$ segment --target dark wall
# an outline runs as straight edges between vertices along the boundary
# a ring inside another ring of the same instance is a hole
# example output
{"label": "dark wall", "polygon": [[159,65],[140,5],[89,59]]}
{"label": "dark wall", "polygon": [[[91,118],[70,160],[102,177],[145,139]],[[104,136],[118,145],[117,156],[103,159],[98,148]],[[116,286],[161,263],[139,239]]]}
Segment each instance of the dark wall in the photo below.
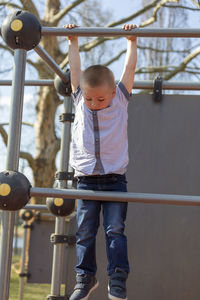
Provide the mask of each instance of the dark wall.
{"label": "dark wall", "polygon": [[[200,161],[199,157],[200,149],[200,101],[199,96],[163,96],[162,103],[153,103],[151,95],[139,95],[132,98],[129,107],[129,146],[130,160],[127,174],[128,182],[128,188],[130,192],[200,195]],[[129,207],[126,225],[126,231],[128,238],[128,246],[131,271],[128,281],[128,298],[136,300],[199,300],[200,290],[199,280],[200,274],[200,207],[140,204],[129,203]],[[101,227],[97,240],[97,255],[98,271],[97,276],[100,282],[100,286],[91,296],[91,300],[107,299],[107,282],[106,267],[107,261],[105,251],[104,233]],[[41,272],[45,267],[45,259],[36,248],[35,243],[31,242],[31,265],[30,272],[34,273],[34,277],[42,278]],[[72,292],[75,275],[73,268],[75,264],[75,249],[71,248],[66,251],[68,256],[67,277],[68,292]],[[37,238],[40,245],[41,234],[42,230],[37,227]],[[72,221],[70,231],[75,232],[75,220]],[[47,245],[46,254],[49,250],[50,261],[52,256],[52,249]],[[50,262],[48,274],[52,271]],[[30,240],[34,240],[34,232]]]}

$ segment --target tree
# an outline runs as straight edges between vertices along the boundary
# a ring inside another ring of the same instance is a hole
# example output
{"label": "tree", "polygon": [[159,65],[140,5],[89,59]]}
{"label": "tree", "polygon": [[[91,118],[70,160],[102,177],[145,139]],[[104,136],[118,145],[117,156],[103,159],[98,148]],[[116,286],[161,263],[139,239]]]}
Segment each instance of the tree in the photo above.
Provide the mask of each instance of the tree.
{"label": "tree", "polygon": [[[4,1],[0,2],[0,11],[2,19],[9,13],[8,9],[13,9],[26,10],[33,13],[40,21],[42,25],[51,27],[60,26],[68,22],[73,22],[83,26],[103,26],[112,27],[121,25],[128,22],[137,23],[142,27],[155,25],[158,26],[157,19],[164,25],[171,26],[175,25],[171,16],[171,12],[177,9],[184,11],[192,10],[199,11],[199,3],[193,0],[187,2],[187,7],[183,1],[175,0],[153,0],[146,2],[140,8],[140,2],[138,5],[138,10],[126,17],[106,24],[110,18],[109,12],[103,11],[100,0],[79,0],[69,1],[68,5],[60,0],[46,0],[45,4],[41,2],[37,8],[38,2],[31,0],[17,0],[15,1]],[[50,187],[54,184],[54,176],[56,169],[56,160],[57,154],[60,148],[60,140],[56,132],[55,122],[55,118],[58,108],[62,102],[54,88],[46,87],[40,87],[37,92],[37,103],[35,108],[36,120],[34,125],[36,150],[34,155],[29,152],[20,152],[20,157],[26,161],[32,170],[33,174],[33,186]],[[169,59],[169,55],[181,54],[179,50],[175,49],[169,41],[165,49],[161,51],[159,41],[157,38],[157,45],[153,44],[147,45],[140,41],[138,46],[141,57],[147,57],[147,51],[154,53],[161,53],[158,61],[158,65],[154,65],[155,59],[147,58],[151,64],[149,67],[143,66],[137,69],[136,74],[142,74],[146,73],[151,74],[159,71],[165,74],[165,79],[169,79],[185,71],[194,71],[199,73],[199,64],[196,58],[200,52],[200,48],[192,47],[182,50],[182,61],[172,67]],[[98,62],[109,66],[124,54],[125,50],[120,48],[119,52],[119,44],[116,38],[106,38],[98,37],[96,38],[82,39],[83,43],[80,46],[81,55],[85,56],[87,62],[91,63]],[[66,39],[50,36],[42,38],[41,45],[58,64],[63,68],[68,65],[68,58],[63,49],[65,47],[63,41]],[[54,74],[41,59],[30,55],[27,60],[37,78],[42,79],[54,79]],[[7,132],[5,126],[0,123],[0,134],[5,144],[7,143]],[[8,52],[12,55],[12,51],[1,41],[0,46],[2,55]],[[82,14],[81,11],[87,11],[87,14]],[[167,11],[164,18],[161,14]],[[4,66],[2,71],[6,71],[6,66]],[[194,61],[193,66],[189,64]]]}

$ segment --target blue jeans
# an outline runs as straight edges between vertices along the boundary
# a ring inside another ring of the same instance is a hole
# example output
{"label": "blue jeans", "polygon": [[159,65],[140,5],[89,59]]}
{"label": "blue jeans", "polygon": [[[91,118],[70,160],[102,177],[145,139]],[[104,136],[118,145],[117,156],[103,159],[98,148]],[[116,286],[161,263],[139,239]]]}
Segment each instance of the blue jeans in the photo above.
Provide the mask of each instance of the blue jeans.
{"label": "blue jeans", "polygon": [[[120,269],[128,273],[129,271],[129,267],[127,251],[127,239],[124,234],[125,222],[127,211],[127,202],[113,202],[89,200],[83,200],[79,199],[77,202],[77,225],[78,225],[76,246],[77,254],[77,259],[76,272],[79,274],[88,274],[95,275],[97,270],[96,259],[96,236],[100,222],[100,216],[101,206],[103,209],[103,222],[106,240],[106,248],[108,263],[107,271],[109,276],[114,273],[116,268]],[[79,189],[101,191],[112,191],[127,192],[126,181],[125,175],[110,174],[108,175],[84,176],[78,177],[78,183],[77,188]]]}

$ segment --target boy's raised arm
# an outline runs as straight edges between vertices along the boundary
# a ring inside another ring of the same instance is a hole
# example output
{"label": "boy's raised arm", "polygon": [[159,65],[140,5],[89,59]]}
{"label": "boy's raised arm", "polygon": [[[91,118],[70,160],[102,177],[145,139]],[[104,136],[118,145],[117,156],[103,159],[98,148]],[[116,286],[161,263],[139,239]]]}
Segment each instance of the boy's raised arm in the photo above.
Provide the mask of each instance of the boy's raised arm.
{"label": "boy's raised arm", "polygon": [[[136,64],[137,60],[137,38],[134,36],[131,36],[127,37],[127,50],[126,55],[123,72],[122,73],[120,81],[123,83],[129,93],[131,93],[133,86],[135,71]],[[124,30],[131,30],[137,27],[136,25],[130,24],[125,24],[123,27]]]}
{"label": "boy's raised arm", "polygon": [[[80,57],[79,50],[78,41],[78,37],[76,36],[68,36],[69,46],[69,50],[68,54],[69,60],[70,70],[71,84],[72,88],[72,92],[75,92],[80,83],[81,67]],[[69,29],[77,27],[76,25],[72,24],[68,24],[64,26],[65,28]]]}

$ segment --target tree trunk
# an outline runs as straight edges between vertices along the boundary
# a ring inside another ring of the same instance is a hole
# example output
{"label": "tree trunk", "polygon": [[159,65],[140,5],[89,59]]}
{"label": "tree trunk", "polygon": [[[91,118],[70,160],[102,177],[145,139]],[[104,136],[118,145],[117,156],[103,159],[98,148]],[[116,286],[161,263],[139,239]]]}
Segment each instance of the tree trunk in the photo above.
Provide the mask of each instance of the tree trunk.
{"label": "tree trunk", "polygon": [[[53,87],[40,87],[39,89],[37,102],[36,109],[36,121],[35,125],[36,141],[36,147],[35,166],[33,172],[34,182],[34,186],[41,187],[52,187],[54,182],[54,177],[56,170],[56,156],[59,149],[59,141],[57,137],[56,137],[54,120],[57,108],[61,101],[60,101],[56,91]],[[47,37],[42,39],[40,44],[58,64],[63,58],[63,56],[59,49],[59,46],[56,37]],[[51,17],[56,14],[59,10],[60,5],[60,1],[56,0],[51,1],[47,1],[44,19],[45,26],[52,26],[51,21]],[[38,69],[39,79],[55,78],[53,72],[46,67],[45,62],[39,58],[38,61],[41,67]],[[42,199],[37,199],[37,203],[39,202],[43,202]]]}

